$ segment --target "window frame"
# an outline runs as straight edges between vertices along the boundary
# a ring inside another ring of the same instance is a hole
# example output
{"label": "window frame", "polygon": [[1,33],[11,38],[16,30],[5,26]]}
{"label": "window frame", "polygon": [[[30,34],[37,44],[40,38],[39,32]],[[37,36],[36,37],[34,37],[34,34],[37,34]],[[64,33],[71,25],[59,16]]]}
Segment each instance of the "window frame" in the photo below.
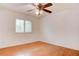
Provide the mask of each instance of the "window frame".
{"label": "window frame", "polygon": [[[27,33],[32,33],[33,31],[33,24],[31,20],[27,20],[19,18],[16,18],[16,20],[19,19],[20,20],[24,20],[24,31],[22,32],[16,32],[16,24],[15,26],[15,32],[18,33],[24,33],[22,34]],[[26,21],[30,21],[31,23],[31,32],[25,32],[25,23]],[[16,23],[16,21],[14,22]]]}

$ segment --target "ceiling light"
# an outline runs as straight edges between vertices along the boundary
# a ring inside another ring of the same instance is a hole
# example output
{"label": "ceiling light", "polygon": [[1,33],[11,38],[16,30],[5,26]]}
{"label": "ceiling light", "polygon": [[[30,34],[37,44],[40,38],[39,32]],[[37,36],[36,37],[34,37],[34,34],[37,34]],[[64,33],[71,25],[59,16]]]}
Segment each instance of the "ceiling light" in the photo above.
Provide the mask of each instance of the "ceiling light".
{"label": "ceiling light", "polygon": [[38,8],[35,12],[36,15],[39,15],[43,13],[43,11],[42,10],[38,10]]}
{"label": "ceiling light", "polygon": [[37,16],[38,14],[39,16],[40,12],[37,8],[35,12]]}

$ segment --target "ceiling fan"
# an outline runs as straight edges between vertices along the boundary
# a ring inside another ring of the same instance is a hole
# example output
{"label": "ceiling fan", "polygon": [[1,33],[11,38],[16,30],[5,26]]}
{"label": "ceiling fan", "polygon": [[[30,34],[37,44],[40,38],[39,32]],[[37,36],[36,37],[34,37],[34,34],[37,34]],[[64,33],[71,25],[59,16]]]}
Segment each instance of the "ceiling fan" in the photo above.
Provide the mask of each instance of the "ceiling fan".
{"label": "ceiling fan", "polygon": [[52,6],[52,3],[48,3],[44,5],[41,3],[34,4],[33,2],[33,4],[36,8],[38,10],[37,15],[40,15],[42,10],[43,11],[44,11],[48,13],[52,13],[53,12],[45,8]]}
{"label": "ceiling fan", "polygon": [[[39,15],[41,14],[41,10],[42,11],[49,13],[52,13],[52,11],[48,10],[47,7],[49,7],[53,5],[52,3],[43,4],[41,3],[32,3],[32,4],[38,11],[37,10],[36,14]],[[28,10],[30,11],[34,10],[32,9],[33,10]]]}

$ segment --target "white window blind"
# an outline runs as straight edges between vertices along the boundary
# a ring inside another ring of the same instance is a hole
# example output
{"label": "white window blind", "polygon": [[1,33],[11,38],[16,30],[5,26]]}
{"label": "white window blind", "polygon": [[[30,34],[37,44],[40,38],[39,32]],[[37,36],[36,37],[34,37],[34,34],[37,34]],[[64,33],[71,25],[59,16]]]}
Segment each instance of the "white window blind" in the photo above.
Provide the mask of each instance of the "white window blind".
{"label": "white window blind", "polygon": [[29,21],[25,21],[25,32],[32,32],[32,23]]}
{"label": "white window blind", "polygon": [[16,19],[16,32],[32,32],[32,22],[27,20]]}

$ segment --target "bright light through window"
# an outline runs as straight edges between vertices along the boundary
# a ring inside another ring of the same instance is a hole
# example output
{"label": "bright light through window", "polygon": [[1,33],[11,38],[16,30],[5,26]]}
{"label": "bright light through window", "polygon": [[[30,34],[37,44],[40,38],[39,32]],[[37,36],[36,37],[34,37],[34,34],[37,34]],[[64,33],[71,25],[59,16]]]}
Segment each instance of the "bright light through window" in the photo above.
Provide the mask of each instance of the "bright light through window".
{"label": "bright light through window", "polygon": [[32,22],[27,20],[16,19],[16,32],[32,32]]}
{"label": "bright light through window", "polygon": [[25,21],[25,32],[32,32],[32,23],[29,21]]}
{"label": "bright light through window", "polygon": [[16,32],[24,32],[24,20],[22,20],[16,19]]}

